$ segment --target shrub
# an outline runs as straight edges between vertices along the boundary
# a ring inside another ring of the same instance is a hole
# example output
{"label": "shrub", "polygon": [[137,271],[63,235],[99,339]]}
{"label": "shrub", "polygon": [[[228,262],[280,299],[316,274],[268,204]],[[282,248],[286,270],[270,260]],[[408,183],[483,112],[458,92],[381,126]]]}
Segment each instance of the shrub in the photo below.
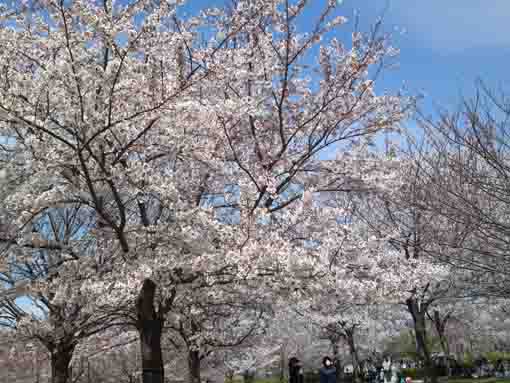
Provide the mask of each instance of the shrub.
{"label": "shrub", "polygon": [[404,378],[409,377],[413,380],[419,379],[423,379],[425,376],[425,370],[422,368],[409,368],[405,369],[402,369],[400,374],[404,376]]}
{"label": "shrub", "polygon": [[417,376],[417,369],[415,368],[407,368],[401,370],[401,374],[406,378],[407,377],[409,377],[414,380]]}
{"label": "shrub", "polygon": [[320,381],[320,377],[318,373],[313,371],[309,371],[304,373],[304,382],[307,383],[319,383]]}
{"label": "shrub", "polygon": [[495,364],[498,360],[509,361],[510,359],[510,353],[506,352],[499,352],[495,351],[493,352],[489,352],[484,355],[492,364]]}

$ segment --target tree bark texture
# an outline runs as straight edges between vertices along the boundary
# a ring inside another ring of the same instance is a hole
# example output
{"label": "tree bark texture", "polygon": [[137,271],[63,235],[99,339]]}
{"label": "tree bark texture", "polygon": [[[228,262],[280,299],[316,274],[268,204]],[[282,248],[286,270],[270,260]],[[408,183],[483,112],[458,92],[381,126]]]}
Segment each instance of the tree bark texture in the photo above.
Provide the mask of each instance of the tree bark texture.
{"label": "tree bark texture", "polygon": [[417,299],[409,298],[406,302],[409,311],[413,318],[417,351],[419,356],[423,362],[426,375],[425,378],[425,382],[437,383],[437,378],[431,356],[427,341],[426,316],[427,305],[425,304],[419,305]]}
{"label": "tree bark texture", "polygon": [[336,371],[336,383],[341,383],[342,381],[342,368],[340,359],[338,341],[336,340],[331,340],[332,347],[333,351],[333,356],[334,364]]}
{"label": "tree bark texture", "polygon": [[72,358],[74,349],[74,345],[57,345],[51,352],[51,372],[52,370],[51,381],[53,383],[70,383],[71,377],[70,363]]}
{"label": "tree bark texture", "polygon": [[360,372],[361,374],[359,363],[359,358],[354,339],[354,328],[350,329],[348,329],[344,332],[346,332],[347,340],[352,359],[353,369],[353,381],[356,382],[360,381],[361,376]]}
{"label": "tree bark texture", "polygon": [[158,313],[154,306],[154,301],[156,289],[156,285],[151,279],[145,279],[137,301],[137,326],[140,338],[141,346],[142,368],[142,379],[143,383],[164,383],[164,369],[161,342],[164,320]]}
{"label": "tree bark texture", "polygon": [[192,383],[200,383],[201,381],[201,376],[200,371],[201,367],[200,360],[200,354],[198,350],[190,350],[188,353],[188,360],[189,382]]}

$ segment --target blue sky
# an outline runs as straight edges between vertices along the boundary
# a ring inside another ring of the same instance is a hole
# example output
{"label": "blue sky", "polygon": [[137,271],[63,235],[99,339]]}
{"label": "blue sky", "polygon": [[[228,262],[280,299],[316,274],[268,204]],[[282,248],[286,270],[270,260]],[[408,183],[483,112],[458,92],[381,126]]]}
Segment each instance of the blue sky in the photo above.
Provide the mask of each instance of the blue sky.
{"label": "blue sky", "polygon": [[[344,26],[339,38],[343,40],[348,39],[353,28],[352,17],[355,10],[359,10],[361,30],[368,30],[370,25],[384,12],[384,27],[386,31],[393,31],[395,45],[401,49],[398,68],[385,73],[378,86],[379,90],[397,91],[405,84],[411,94],[425,93],[426,97],[422,104],[425,111],[432,112],[435,104],[445,107],[456,107],[461,95],[469,96],[473,92],[475,79],[481,78],[492,86],[501,86],[510,91],[510,0],[344,0],[338,12],[350,18],[351,22]],[[220,3],[224,0],[189,0],[189,9],[193,11]],[[318,12],[327,0],[310,0],[313,5],[312,13]],[[407,31],[401,35],[396,29]],[[5,0],[0,0],[0,4],[5,4]]]}
{"label": "blue sky", "polygon": [[[502,86],[510,91],[510,19],[510,0],[344,0],[339,9],[341,13],[351,20],[344,26],[339,38],[343,40],[349,37],[353,29],[353,14],[356,9],[359,13],[361,30],[367,31],[376,18],[384,14],[384,29],[393,33],[394,45],[402,50],[398,61],[399,67],[386,73],[379,84],[379,90],[399,90],[404,83],[411,94],[424,93],[426,97],[423,101],[423,109],[431,113],[436,105],[453,107],[457,106],[461,95],[468,96],[473,93],[475,80],[481,78],[492,86]],[[221,4],[223,0],[190,0],[189,6],[194,10],[217,4]],[[311,0],[313,14],[319,11],[327,0]]]}
{"label": "blue sky", "polygon": [[371,22],[387,4],[384,20],[387,28],[397,27],[406,30],[405,34],[396,37],[396,45],[401,49],[400,66],[398,70],[386,74],[383,85],[395,89],[404,80],[411,92],[426,92],[425,106],[428,110],[434,102],[445,106],[455,106],[459,99],[460,94],[467,95],[472,94],[475,80],[479,77],[492,86],[502,86],[510,91],[510,13],[510,1],[506,0],[386,0],[344,0],[345,8],[350,11],[355,7],[359,8],[364,22]]}
{"label": "blue sky", "polygon": [[[353,28],[353,14],[355,10],[359,11],[361,30],[367,31],[376,18],[384,14],[384,29],[394,33],[394,45],[401,49],[398,69],[386,72],[377,90],[399,90],[404,82],[411,94],[423,93],[427,96],[423,104],[425,110],[432,111],[434,103],[452,107],[456,106],[461,95],[473,94],[475,80],[479,77],[486,81],[490,86],[502,86],[510,91],[510,44],[510,0],[343,0],[338,12],[349,18],[350,22],[342,28],[338,37],[347,43]],[[200,9],[223,4],[225,0],[188,0],[185,9],[193,13]],[[309,14],[312,19],[323,7],[328,0],[309,0],[311,10]],[[20,0],[0,0],[0,4],[10,4]],[[395,28],[407,31],[402,35]]]}

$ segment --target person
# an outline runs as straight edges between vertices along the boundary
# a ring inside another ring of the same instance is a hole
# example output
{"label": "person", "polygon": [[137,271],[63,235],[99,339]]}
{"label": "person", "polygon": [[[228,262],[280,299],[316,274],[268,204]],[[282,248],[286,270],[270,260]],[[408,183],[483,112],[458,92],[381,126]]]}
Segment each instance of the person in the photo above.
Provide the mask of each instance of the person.
{"label": "person", "polygon": [[304,383],[304,379],[302,366],[301,362],[298,358],[294,357],[293,357],[289,359],[289,383]]}
{"label": "person", "polygon": [[336,383],[336,373],[337,375],[336,369],[332,361],[329,357],[327,357],[327,356],[323,358],[323,366],[319,371],[320,379],[320,383]]}
{"label": "person", "polygon": [[504,376],[504,370],[503,361],[500,359],[498,359],[495,366],[496,376],[498,378],[503,378]]}
{"label": "person", "polygon": [[386,357],[388,358],[384,358],[383,363],[383,382],[386,383],[397,383],[393,381],[396,380],[396,376],[394,379],[394,374],[392,361],[390,356]]}

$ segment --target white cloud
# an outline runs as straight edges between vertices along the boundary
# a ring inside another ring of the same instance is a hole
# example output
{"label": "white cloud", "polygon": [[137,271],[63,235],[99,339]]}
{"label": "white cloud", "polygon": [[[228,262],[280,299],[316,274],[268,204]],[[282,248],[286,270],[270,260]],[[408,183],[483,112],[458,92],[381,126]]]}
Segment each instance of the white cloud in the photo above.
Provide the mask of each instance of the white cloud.
{"label": "white cloud", "polygon": [[407,29],[409,37],[419,41],[433,49],[461,50],[484,46],[510,46],[510,0],[394,0],[390,0],[388,16],[391,22]]}
{"label": "white cloud", "polygon": [[479,47],[498,46],[510,46],[510,0],[346,0],[346,4],[351,7],[360,9],[363,21],[372,21],[376,15],[381,15],[382,10],[388,7],[384,16],[385,25],[395,25],[407,31],[407,38],[425,47],[438,50],[456,51]]}

